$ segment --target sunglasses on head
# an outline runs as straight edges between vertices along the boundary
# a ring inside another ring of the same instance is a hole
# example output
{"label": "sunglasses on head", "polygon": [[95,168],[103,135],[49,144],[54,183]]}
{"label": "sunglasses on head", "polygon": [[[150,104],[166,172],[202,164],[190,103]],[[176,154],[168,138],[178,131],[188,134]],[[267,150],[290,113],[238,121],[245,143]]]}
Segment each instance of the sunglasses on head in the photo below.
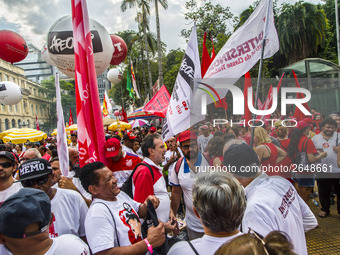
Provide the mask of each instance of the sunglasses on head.
{"label": "sunglasses on head", "polygon": [[8,168],[14,165],[12,164],[14,163],[8,162],[3,162],[5,163],[0,163],[0,167],[1,166],[4,168]]}
{"label": "sunglasses on head", "polygon": [[48,175],[34,179],[32,179],[21,181],[21,182],[24,188],[25,187],[31,187],[35,184],[42,185],[46,183],[48,181],[49,175]]}

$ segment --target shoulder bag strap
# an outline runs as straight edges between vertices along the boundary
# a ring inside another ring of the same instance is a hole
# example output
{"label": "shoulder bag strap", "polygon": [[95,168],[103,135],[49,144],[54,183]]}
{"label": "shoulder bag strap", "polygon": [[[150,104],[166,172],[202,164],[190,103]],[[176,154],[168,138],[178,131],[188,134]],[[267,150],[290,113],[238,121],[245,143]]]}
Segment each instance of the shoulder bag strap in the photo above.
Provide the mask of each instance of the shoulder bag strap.
{"label": "shoulder bag strap", "polygon": [[117,238],[118,247],[120,247],[120,243],[119,241],[117,229],[115,220],[113,215],[111,211],[107,205],[105,203],[101,202],[96,202],[95,204],[99,203],[104,205],[109,211],[112,217],[114,225],[115,230],[115,234]]}
{"label": "shoulder bag strap", "polygon": [[187,241],[190,246],[196,255],[200,255],[199,254],[190,241],[189,239],[188,241]]}

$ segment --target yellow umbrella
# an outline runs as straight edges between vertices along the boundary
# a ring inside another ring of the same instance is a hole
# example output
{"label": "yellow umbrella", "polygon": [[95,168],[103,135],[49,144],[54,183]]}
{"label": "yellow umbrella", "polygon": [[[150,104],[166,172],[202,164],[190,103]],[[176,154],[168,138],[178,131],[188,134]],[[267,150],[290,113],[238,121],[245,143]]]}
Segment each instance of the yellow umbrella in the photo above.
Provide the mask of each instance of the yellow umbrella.
{"label": "yellow umbrella", "polygon": [[1,134],[0,132],[0,139],[5,136],[12,132],[14,132],[20,129],[15,128],[12,128],[10,129],[9,129],[5,131],[4,130]]}
{"label": "yellow umbrella", "polygon": [[11,142],[14,144],[26,143],[27,141],[34,142],[40,141],[47,138],[47,134],[41,131],[33,129],[27,128],[23,128],[21,129],[17,129],[19,130],[10,133],[2,138],[3,141],[6,142]]}
{"label": "yellow umbrella", "polygon": [[72,131],[77,130],[77,124],[72,124],[74,125],[69,126],[69,130]]}
{"label": "yellow umbrella", "polygon": [[118,131],[116,130],[120,131],[124,130],[131,129],[131,125],[129,123],[121,121],[116,121],[114,122],[107,128],[112,131]]}
{"label": "yellow umbrella", "polygon": [[[51,132],[51,136],[56,136],[57,134],[57,129],[54,129],[52,133]],[[66,126],[65,129],[68,134],[69,131],[69,127]]]}

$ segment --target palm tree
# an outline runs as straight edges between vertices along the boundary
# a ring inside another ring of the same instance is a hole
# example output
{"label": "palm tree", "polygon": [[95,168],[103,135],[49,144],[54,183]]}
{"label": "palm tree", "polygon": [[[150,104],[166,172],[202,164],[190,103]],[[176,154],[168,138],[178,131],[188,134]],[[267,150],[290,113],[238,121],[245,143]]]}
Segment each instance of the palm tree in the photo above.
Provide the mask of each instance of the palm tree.
{"label": "palm tree", "polygon": [[149,1],[147,0],[123,0],[122,4],[121,5],[121,10],[124,12],[127,8],[127,7],[131,8],[136,6],[141,10],[137,13],[136,20],[139,24],[140,25],[142,30],[143,30],[144,39],[144,43],[146,51],[146,57],[148,70],[149,82],[149,92],[151,96],[152,94],[152,82],[151,69],[149,55],[149,49],[148,44],[147,31],[145,30],[149,30],[150,8]]}
{"label": "palm tree", "polygon": [[163,8],[167,10],[168,6],[167,0],[154,0],[156,15],[156,19],[157,37],[158,55],[158,60],[159,78],[159,82],[160,86],[162,86],[164,82],[163,83],[162,58],[162,51],[160,33],[160,27],[159,16],[158,3],[160,3]]}
{"label": "palm tree", "polygon": [[327,21],[324,12],[312,4],[300,1],[294,4],[295,5],[283,4],[282,11],[276,23],[280,42],[280,52],[284,54],[289,64],[305,58],[312,54],[317,53],[319,47],[324,43],[326,35],[326,27]]}

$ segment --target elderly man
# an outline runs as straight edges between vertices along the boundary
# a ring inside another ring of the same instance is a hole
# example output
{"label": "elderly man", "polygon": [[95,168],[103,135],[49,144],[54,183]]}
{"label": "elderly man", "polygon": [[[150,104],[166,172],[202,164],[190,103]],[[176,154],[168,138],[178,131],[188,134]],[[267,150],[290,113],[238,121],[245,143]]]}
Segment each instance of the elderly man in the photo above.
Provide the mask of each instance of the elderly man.
{"label": "elderly man", "polygon": [[80,194],[74,191],[66,189],[60,189],[52,188],[53,182],[53,177],[52,168],[49,162],[44,159],[39,158],[35,159],[32,159],[25,162],[20,166],[19,173],[20,181],[24,187],[36,188],[42,190],[47,194],[51,201],[52,209],[54,216],[50,229],[50,237],[56,237],[65,234],[75,234],[85,240],[85,234],[84,221],[88,208]]}
{"label": "elderly man", "polygon": [[23,162],[24,162],[31,159],[36,158],[41,158],[41,155],[38,149],[34,148],[30,148],[26,150],[23,156],[22,161]]}
{"label": "elderly man", "polygon": [[300,255],[307,254],[305,231],[315,228],[318,224],[314,215],[307,205],[298,194],[293,185],[285,179],[279,176],[274,176],[270,177],[265,173],[261,172],[259,166],[259,160],[255,151],[250,146],[243,144],[232,144],[226,151],[224,155],[223,166],[234,175],[245,189],[245,193],[247,198],[247,207],[242,222],[242,232],[248,232],[249,227],[264,237],[270,232],[276,230],[285,232],[289,237],[294,247],[294,251]]}
{"label": "elderly man", "polygon": [[133,200],[118,188],[117,181],[112,172],[102,162],[95,162],[87,165],[82,168],[80,178],[82,184],[87,191],[93,195],[94,199],[86,217],[85,224],[87,239],[93,254],[98,254],[102,255],[109,254],[144,254],[148,251],[152,252],[154,248],[162,245],[165,241],[164,226],[162,222],[156,227],[150,227],[148,230],[147,238],[143,239],[141,232],[141,226],[140,217],[145,218],[147,211],[147,204],[150,200],[157,209],[159,201],[155,196],[150,196],[141,204]]}
{"label": "elderly man", "polygon": [[0,255],[19,254],[48,254],[79,255],[89,254],[89,248],[83,241],[74,235],[68,234],[52,239],[49,236],[48,230],[53,218],[51,211],[51,205],[49,197],[43,191],[29,188],[24,188],[7,199],[0,208],[0,243],[4,244],[6,248],[0,246]]}
{"label": "elderly man", "polygon": [[170,250],[168,255],[184,255],[193,254],[193,250],[197,250],[197,254],[206,254],[204,255],[214,254],[217,249],[223,244],[242,234],[239,229],[246,206],[245,194],[242,187],[232,175],[223,173],[212,173],[214,174],[200,175],[193,186],[193,209],[195,214],[201,221],[204,228],[205,235],[201,238],[195,239],[191,243],[183,242],[176,243]]}

